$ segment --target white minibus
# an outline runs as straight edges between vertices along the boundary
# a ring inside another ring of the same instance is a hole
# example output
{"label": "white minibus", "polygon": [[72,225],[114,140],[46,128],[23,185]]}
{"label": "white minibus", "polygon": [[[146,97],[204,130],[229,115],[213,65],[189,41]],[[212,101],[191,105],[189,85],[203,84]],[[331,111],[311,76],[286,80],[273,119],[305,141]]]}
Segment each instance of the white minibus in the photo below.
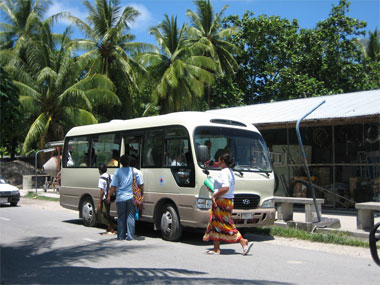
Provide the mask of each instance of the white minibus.
{"label": "white minibus", "polygon": [[[275,183],[268,150],[264,141],[258,130],[250,124],[217,114],[198,112],[179,112],[165,115],[125,120],[115,120],[105,123],[75,127],[70,130],[65,137],[61,173],[60,203],[62,207],[79,211],[79,215],[85,226],[93,226],[97,224],[95,206],[98,202],[100,192],[97,187],[99,175],[98,166],[103,163],[108,165],[108,173],[113,174],[120,165],[118,158],[124,154],[135,158],[144,178],[144,207],[139,220],[153,223],[155,229],[160,230],[164,239],[174,241],[181,237],[183,227],[198,228],[206,228],[209,218],[209,211],[212,204],[210,194],[203,182],[208,177],[216,177],[220,169],[217,164],[218,156],[226,152],[232,153],[234,159],[235,191],[233,218],[238,229],[273,224],[275,217],[273,198]],[[111,215],[116,216],[116,205],[112,202]]]}

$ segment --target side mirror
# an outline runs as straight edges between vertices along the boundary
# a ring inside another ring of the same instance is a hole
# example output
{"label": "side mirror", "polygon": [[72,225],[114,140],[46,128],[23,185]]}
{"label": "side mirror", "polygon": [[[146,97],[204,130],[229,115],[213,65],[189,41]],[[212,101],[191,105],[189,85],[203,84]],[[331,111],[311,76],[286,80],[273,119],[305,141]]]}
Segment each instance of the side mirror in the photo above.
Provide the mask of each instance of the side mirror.
{"label": "side mirror", "polygon": [[205,145],[199,145],[198,148],[198,157],[199,161],[203,163],[209,160],[209,154],[208,147]]}

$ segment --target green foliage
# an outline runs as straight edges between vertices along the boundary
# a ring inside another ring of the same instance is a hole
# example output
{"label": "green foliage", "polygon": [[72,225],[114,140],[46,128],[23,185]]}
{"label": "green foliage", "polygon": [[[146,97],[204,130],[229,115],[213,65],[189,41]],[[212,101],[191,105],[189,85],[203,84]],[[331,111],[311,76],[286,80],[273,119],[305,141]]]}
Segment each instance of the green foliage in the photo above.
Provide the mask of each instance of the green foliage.
{"label": "green foliage", "polygon": [[[290,21],[277,16],[255,15],[248,11],[241,17],[231,16],[222,21],[221,17],[228,6],[215,14],[209,0],[194,0],[195,11],[187,9],[190,25],[185,24],[179,29],[176,17],[166,17],[161,24],[151,29],[150,33],[156,37],[158,47],[147,44],[134,42],[134,36],[129,33],[129,27],[140,13],[131,7],[121,6],[119,0],[105,0],[83,1],[90,14],[85,22],[64,11],[42,20],[51,2],[47,0],[8,0],[0,2],[0,10],[4,13],[7,23],[0,23],[0,63],[8,75],[1,77],[2,123],[1,152],[8,152],[14,155],[24,136],[23,152],[42,147],[48,140],[60,140],[71,126],[107,121],[117,118],[122,119],[186,110],[200,110],[315,96],[380,88],[380,39],[378,31],[370,32],[368,39],[357,40],[364,35],[365,23],[347,16],[349,2],[342,0],[333,7],[328,18],[318,23],[314,29],[300,29],[297,20]],[[87,38],[71,41],[69,28],[62,34],[51,34],[51,25],[63,17],[67,17],[82,30]],[[73,56],[79,50],[85,53]],[[8,119],[9,113],[14,113],[13,118]],[[18,127],[17,123],[22,124],[28,128]],[[6,129],[10,125],[17,131]],[[3,124],[11,119],[13,124]]]}
{"label": "green foliage", "polygon": [[177,26],[177,18],[165,16],[165,20],[159,25],[151,29],[150,33],[155,36],[162,52],[162,53],[157,52],[144,53],[138,57],[141,64],[147,67],[154,81],[153,98],[153,102],[158,107],[161,114],[178,111],[199,109],[199,98],[203,97],[205,84],[211,84],[215,78],[211,72],[215,70],[215,64],[209,57],[198,55],[192,53],[190,47],[185,44],[185,40],[186,24],[179,30]]}
{"label": "green foliage", "polygon": [[346,16],[350,4],[343,0],[338,5],[333,7],[329,17],[325,20],[318,23],[315,29],[308,30],[300,29],[296,20],[290,21],[279,17],[262,15],[255,17],[253,13],[247,11],[241,19],[237,16],[231,16],[224,21],[225,25],[239,27],[239,32],[232,41],[244,51],[237,58],[240,68],[236,77],[239,88],[246,94],[245,103],[249,104],[323,95],[357,91],[379,88],[378,73],[373,65],[366,64],[361,53],[354,42],[354,38],[364,34],[365,23]]}
{"label": "green foliage", "polygon": [[281,100],[292,94],[284,94],[279,88],[281,81],[281,71],[291,67],[295,59],[294,54],[299,50],[298,41],[298,23],[295,21],[291,22],[276,16],[267,17],[265,14],[255,18],[253,13],[247,11],[240,20],[237,16],[232,16],[226,19],[225,23],[239,28],[239,32],[232,40],[242,51],[237,57],[240,67],[237,73],[238,86],[245,94],[245,103],[249,104],[255,102],[268,102],[272,100]]}
{"label": "green foliage", "polygon": [[138,105],[142,103],[135,96],[139,94],[139,77],[146,77],[146,72],[134,59],[133,54],[137,54],[143,50],[153,49],[150,45],[144,44],[132,43],[134,36],[128,33],[129,28],[129,24],[133,22],[140,13],[129,6],[122,9],[118,0],[107,1],[101,0],[96,0],[93,6],[89,1],[85,1],[84,3],[89,12],[87,23],[73,16],[69,16],[73,23],[79,27],[89,39],[82,39],[74,40],[71,44],[71,49],[81,49],[87,51],[77,59],[79,63],[88,71],[88,75],[101,74],[106,75],[115,85],[120,104],[106,104],[106,102],[96,107],[96,111],[101,121],[106,121],[110,119],[119,118],[125,119],[134,117],[141,114],[140,108],[135,108],[135,104]]}
{"label": "green foliage", "polygon": [[380,33],[376,28],[375,30],[372,34],[372,32],[369,32],[369,38],[367,43],[365,47],[365,54],[371,61],[376,62],[380,62]]}
{"label": "green foliage", "polygon": [[18,99],[19,99],[19,92],[17,88],[9,77],[8,73],[0,66],[0,127],[1,125],[0,142],[1,148],[0,152],[2,156],[5,154],[10,154],[11,158],[15,157],[17,149],[22,138],[23,132],[23,120],[22,109]]}
{"label": "green foliage", "polygon": [[[209,57],[213,60],[216,65],[216,76],[219,82],[223,82],[229,87],[230,91],[236,91],[236,85],[231,83],[231,77],[234,76],[235,72],[238,68],[238,64],[233,56],[238,53],[238,49],[231,41],[231,37],[237,33],[235,27],[222,28],[222,23],[221,18],[223,13],[228,7],[226,4],[219,13],[214,14],[212,5],[209,0],[198,0],[194,1],[197,11],[195,12],[189,9],[187,11],[187,16],[190,18],[192,26],[187,29],[187,40],[190,45],[193,52]],[[214,93],[220,90],[215,90],[216,83],[213,88],[214,92],[212,93],[210,88],[207,88],[207,104],[209,109],[212,106],[226,106],[226,102],[236,100],[236,92],[229,98],[218,93]],[[226,75],[227,79],[221,79]],[[218,102],[220,98],[222,101]]]}
{"label": "green foliage", "polygon": [[120,104],[118,97],[113,93],[114,87],[107,77],[100,75],[87,76],[80,80],[81,72],[80,63],[71,57],[67,46],[69,42],[66,32],[55,40],[50,32],[50,25],[41,25],[41,32],[42,38],[31,42],[26,52],[31,55],[26,57],[24,61],[14,56],[14,63],[23,62],[20,66],[8,64],[7,68],[12,74],[15,84],[20,90],[20,102],[31,123],[23,144],[23,154],[34,148],[43,148],[48,141],[62,140],[66,132],[73,126],[96,123],[96,119],[91,110],[102,102]]}
{"label": "green foliage", "polygon": [[211,87],[210,94],[210,107],[205,103],[205,109],[207,107],[213,109],[225,108],[229,107],[240,106],[244,105],[244,95],[243,91],[239,89],[236,82],[236,78],[234,79],[234,75],[230,76],[227,75],[222,77],[218,77],[215,82]]}
{"label": "green foliage", "polygon": [[18,45],[21,46],[25,45],[29,39],[37,38],[39,33],[38,27],[41,19],[47,10],[50,0],[42,0],[38,1],[34,0],[24,0],[20,1],[12,0],[8,1],[2,1],[0,4],[0,9],[4,14],[7,23],[1,23],[2,31],[0,35],[1,44],[0,45],[0,49],[4,49],[12,48]]}

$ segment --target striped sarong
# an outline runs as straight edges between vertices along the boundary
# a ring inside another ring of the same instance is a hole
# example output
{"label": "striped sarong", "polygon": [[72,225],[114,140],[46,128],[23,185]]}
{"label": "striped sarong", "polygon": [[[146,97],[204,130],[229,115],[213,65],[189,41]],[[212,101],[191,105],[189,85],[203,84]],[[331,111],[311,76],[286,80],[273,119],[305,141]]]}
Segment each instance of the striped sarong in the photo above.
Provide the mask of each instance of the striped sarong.
{"label": "striped sarong", "polygon": [[217,206],[215,208],[214,204],[210,212],[209,222],[204,236],[203,237],[203,241],[207,241],[212,240],[222,241],[232,243],[239,241],[242,237],[240,233],[237,229],[232,218],[233,203],[233,199],[221,198],[217,198],[216,201]]}

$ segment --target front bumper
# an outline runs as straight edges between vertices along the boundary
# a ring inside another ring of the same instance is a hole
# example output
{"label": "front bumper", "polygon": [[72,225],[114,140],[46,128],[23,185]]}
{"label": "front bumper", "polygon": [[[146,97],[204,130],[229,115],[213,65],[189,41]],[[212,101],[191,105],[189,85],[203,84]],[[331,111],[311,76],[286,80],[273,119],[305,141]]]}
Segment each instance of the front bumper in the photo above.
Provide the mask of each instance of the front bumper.
{"label": "front bumper", "polygon": [[258,208],[260,209],[250,210],[233,210],[232,215],[232,217],[236,226],[236,227],[241,228],[256,227],[269,225],[273,225],[275,220],[275,215],[276,211],[275,208]]}
{"label": "front bumper", "polygon": [[1,195],[0,198],[0,204],[7,203],[18,203],[20,199],[20,194],[16,195]]}

